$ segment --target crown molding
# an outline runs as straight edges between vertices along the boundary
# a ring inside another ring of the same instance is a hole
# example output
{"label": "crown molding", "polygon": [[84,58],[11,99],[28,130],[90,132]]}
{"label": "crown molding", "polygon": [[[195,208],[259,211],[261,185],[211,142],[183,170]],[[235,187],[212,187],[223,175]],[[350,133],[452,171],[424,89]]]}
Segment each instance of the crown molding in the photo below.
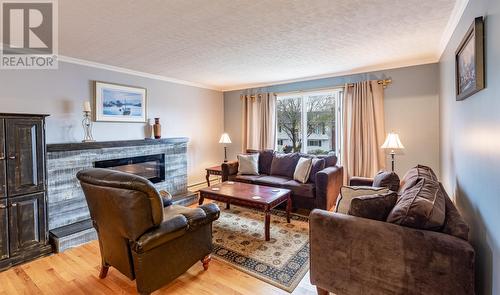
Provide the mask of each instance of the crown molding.
{"label": "crown molding", "polygon": [[58,55],[58,61],[63,62],[81,65],[96,68],[117,72],[141,77],[146,78],[158,80],[194,87],[207,89],[211,90],[222,91],[221,89],[211,86],[203,84],[164,76],[133,70],[127,68],[119,67],[101,63],[85,60],[62,55]]}
{"label": "crown molding", "polygon": [[411,61],[390,63],[379,65],[358,68],[347,71],[329,73],[320,75],[304,77],[295,79],[284,80],[265,83],[245,84],[221,90],[225,92],[250,89],[281,85],[286,84],[329,78],[333,78],[351,75],[368,73],[386,70],[415,66],[436,63],[440,60],[437,55],[436,57],[428,57],[417,59]]}
{"label": "crown molding", "polygon": [[441,37],[438,49],[438,53],[439,57],[441,57],[453,34],[470,0],[457,0],[451,14],[446,26]]}

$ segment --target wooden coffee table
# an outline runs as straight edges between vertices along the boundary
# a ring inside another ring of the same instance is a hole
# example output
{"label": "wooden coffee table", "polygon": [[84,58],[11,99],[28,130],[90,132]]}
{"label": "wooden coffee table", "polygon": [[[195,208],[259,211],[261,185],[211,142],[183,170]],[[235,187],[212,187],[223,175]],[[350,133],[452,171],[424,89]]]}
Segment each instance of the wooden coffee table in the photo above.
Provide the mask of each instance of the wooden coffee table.
{"label": "wooden coffee table", "polygon": [[239,205],[255,209],[262,210],[265,214],[265,240],[270,241],[270,210],[287,201],[286,211],[287,217],[287,222],[290,223],[290,211],[292,207],[292,203],[290,195],[291,190],[279,188],[236,182],[227,181],[210,187],[200,189],[200,195],[199,204],[202,205],[205,198],[219,201],[226,203],[226,208],[229,209],[231,204]]}

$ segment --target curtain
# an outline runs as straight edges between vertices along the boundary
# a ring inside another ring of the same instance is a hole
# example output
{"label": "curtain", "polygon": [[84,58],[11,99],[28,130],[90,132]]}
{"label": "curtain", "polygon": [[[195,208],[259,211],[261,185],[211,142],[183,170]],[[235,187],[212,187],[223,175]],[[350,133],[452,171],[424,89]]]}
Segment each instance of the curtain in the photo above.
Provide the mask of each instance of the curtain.
{"label": "curtain", "polygon": [[382,85],[378,84],[378,81],[365,81],[352,84],[346,84],[342,104],[343,127],[342,132],[343,136],[342,143],[341,159],[344,167],[346,181],[353,176],[372,177],[381,169],[385,168],[385,157],[384,153],[380,147],[383,143],[385,134],[384,117],[384,90]]}
{"label": "curtain", "polygon": [[248,149],[275,149],[276,123],[276,98],[274,94],[270,93],[260,93],[262,94],[248,95],[241,96],[243,109],[242,136],[243,141],[242,146],[243,153]]}

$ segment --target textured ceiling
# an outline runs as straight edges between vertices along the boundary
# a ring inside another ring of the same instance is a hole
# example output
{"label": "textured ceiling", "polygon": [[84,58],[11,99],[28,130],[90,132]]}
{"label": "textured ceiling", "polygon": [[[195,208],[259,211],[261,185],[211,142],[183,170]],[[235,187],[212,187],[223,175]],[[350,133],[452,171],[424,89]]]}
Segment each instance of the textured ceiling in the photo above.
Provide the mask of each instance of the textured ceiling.
{"label": "textured ceiling", "polygon": [[216,89],[224,90],[241,88],[288,80],[381,68],[393,67],[437,61],[441,53],[440,43],[455,4],[454,0],[181,0],[59,0],[59,53],[66,56],[197,83]]}

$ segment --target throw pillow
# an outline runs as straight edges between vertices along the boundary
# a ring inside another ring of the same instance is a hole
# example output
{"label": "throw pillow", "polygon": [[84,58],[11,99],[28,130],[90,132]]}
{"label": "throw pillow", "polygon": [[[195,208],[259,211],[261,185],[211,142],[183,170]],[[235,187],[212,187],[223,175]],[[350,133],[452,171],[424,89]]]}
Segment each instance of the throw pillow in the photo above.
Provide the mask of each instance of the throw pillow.
{"label": "throw pillow", "polygon": [[271,175],[284,176],[289,178],[293,178],[293,175],[297,164],[301,156],[297,153],[285,154],[279,153],[275,153],[271,165]]}
{"label": "throw pillow", "polygon": [[423,178],[435,181],[438,181],[437,177],[431,168],[427,166],[422,165],[418,165],[407,171],[407,172],[401,181],[400,186],[400,194],[401,194],[407,189],[413,186],[417,183],[418,178]]}
{"label": "throw pillow", "polygon": [[405,190],[388,216],[387,221],[393,223],[414,228],[421,229],[435,230],[439,229],[444,225],[445,217],[445,197],[438,182],[425,178],[419,178],[415,185]]}
{"label": "throw pillow", "polygon": [[350,206],[348,213],[349,215],[381,221],[385,221],[396,203],[398,197],[396,192],[388,192],[390,193],[363,196],[352,198]]}
{"label": "throw pillow", "polygon": [[270,149],[262,150],[247,149],[247,153],[252,154],[258,153],[259,155],[259,165],[258,163],[259,169],[259,173],[261,174],[265,174],[270,175],[271,165],[275,151]]}
{"label": "throw pillow", "polygon": [[321,158],[315,158],[317,157],[313,158],[312,159],[312,165],[309,178],[309,182],[315,183],[316,181],[316,175],[317,173],[325,168],[325,160]]}
{"label": "throw pillow", "polygon": [[395,172],[391,171],[379,171],[375,177],[374,178],[373,182],[373,186],[378,187],[386,187],[393,191],[397,192],[399,190],[400,180],[398,176]]}
{"label": "throw pillow", "polygon": [[239,164],[238,167],[238,174],[243,175],[259,175],[258,168],[258,164],[259,154],[257,153],[255,154],[241,154],[237,156]]}
{"label": "throw pillow", "polygon": [[341,188],[339,197],[338,197],[335,209],[335,212],[339,213],[348,214],[349,208],[350,208],[351,200],[356,197],[368,195],[379,194],[384,194],[389,192],[389,188],[365,187],[361,186],[355,187],[357,186],[343,186]]}
{"label": "throw pillow", "polygon": [[308,181],[310,172],[312,167],[312,158],[305,158],[301,157],[299,160],[295,169],[294,176],[294,180],[295,180],[301,183],[305,183]]}

